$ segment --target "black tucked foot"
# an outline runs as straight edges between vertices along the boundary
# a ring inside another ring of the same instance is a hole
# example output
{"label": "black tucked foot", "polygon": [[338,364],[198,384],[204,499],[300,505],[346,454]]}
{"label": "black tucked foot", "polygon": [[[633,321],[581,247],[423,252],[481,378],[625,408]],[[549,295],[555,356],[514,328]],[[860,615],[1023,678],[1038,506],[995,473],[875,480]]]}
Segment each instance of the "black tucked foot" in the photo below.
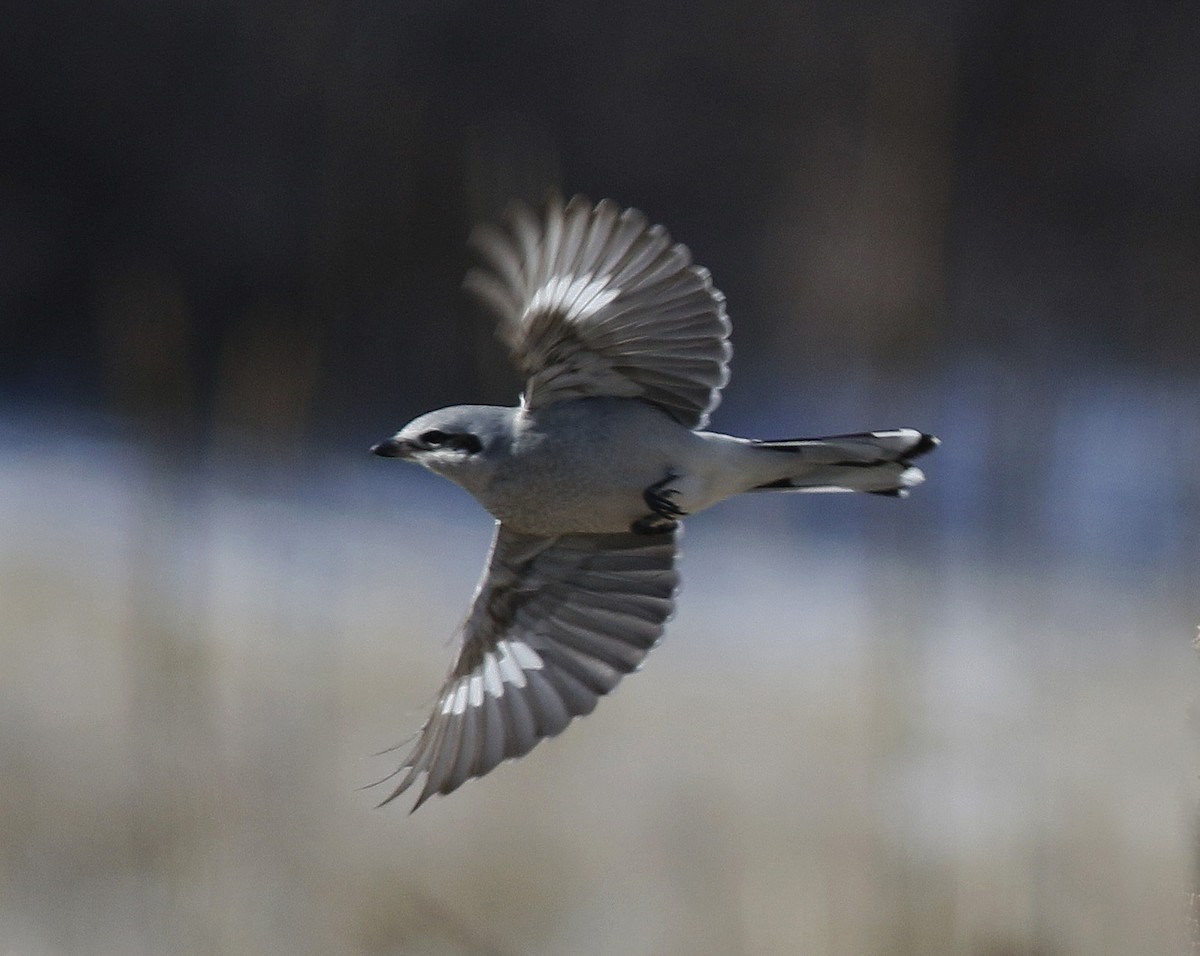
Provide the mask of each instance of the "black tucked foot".
{"label": "black tucked foot", "polygon": [[672,499],[679,494],[679,490],[668,486],[679,476],[669,473],[665,478],[645,489],[643,493],[643,497],[652,514],[665,518],[677,519],[686,516],[685,512],[677,506]]}
{"label": "black tucked foot", "polygon": [[635,521],[631,526],[631,530],[640,534],[664,533],[675,530],[678,525],[678,519],[686,516],[685,512],[677,506],[672,499],[679,494],[679,490],[668,486],[678,476],[669,472],[665,478],[643,490],[643,497],[652,514]]}

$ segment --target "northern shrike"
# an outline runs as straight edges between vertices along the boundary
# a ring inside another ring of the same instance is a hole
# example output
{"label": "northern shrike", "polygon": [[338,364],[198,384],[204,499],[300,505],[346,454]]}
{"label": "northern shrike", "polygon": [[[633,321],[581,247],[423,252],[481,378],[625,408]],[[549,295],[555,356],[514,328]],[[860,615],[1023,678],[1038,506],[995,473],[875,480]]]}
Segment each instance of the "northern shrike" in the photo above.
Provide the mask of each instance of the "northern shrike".
{"label": "northern shrike", "polygon": [[660,637],[673,606],[679,521],[735,494],[751,491],[855,491],[900,497],[924,478],[911,461],[937,447],[937,438],[908,428],[812,439],[751,440],[703,430],[729,377],[730,327],[723,298],[705,269],[692,264],[690,252],[637,211],[576,196],[567,203],[552,199],[540,214],[516,205],[503,229],[479,229],[471,239],[490,267],[469,272],[466,285],[500,316],[499,331],[527,384],[518,407],[457,406],[426,413],[371,449],[375,454],[416,462],[466,488],[497,520],[494,542],[465,624],[459,655],[411,751],[395,775],[406,773],[385,804],[426,775],[415,809],[435,793],[446,794],[560,732],[639,665]]}

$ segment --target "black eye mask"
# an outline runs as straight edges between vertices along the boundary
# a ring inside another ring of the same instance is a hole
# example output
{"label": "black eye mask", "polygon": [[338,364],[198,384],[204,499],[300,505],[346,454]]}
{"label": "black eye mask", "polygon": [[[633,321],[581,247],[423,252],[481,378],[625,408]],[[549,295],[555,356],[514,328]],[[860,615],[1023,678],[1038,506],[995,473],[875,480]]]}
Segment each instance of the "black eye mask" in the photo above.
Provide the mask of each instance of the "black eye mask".
{"label": "black eye mask", "polygon": [[432,430],[424,433],[420,436],[420,441],[430,447],[444,447],[464,451],[471,455],[482,450],[482,444],[476,435],[468,433],[456,434],[448,434],[438,430]]}

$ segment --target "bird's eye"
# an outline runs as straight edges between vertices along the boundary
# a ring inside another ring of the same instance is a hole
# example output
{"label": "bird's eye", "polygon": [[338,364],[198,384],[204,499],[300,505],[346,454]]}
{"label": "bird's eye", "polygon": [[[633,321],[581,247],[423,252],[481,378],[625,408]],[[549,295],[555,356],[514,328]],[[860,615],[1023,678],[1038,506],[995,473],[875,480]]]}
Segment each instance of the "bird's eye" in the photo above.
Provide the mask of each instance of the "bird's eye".
{"label": "bird's eye", "polygon": [[443,432],[439,430],[430,430],[421,434],[420,439],[423,444],[430,446],[438,446],[444,443],[448,436]]}

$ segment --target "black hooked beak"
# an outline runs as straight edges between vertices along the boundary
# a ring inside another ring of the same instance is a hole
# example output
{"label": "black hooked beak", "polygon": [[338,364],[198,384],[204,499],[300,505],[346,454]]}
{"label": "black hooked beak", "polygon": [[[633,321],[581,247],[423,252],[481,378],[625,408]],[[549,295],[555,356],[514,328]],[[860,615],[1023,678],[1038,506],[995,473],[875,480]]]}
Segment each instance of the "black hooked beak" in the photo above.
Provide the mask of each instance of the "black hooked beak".
{"label": "black hooked beak", "polygon": [[412,453],[417,447],[415,443],[405,440],[390,438],[373,445],[370,449],[371,453],[382,457],[408,459],[412,457]]}

